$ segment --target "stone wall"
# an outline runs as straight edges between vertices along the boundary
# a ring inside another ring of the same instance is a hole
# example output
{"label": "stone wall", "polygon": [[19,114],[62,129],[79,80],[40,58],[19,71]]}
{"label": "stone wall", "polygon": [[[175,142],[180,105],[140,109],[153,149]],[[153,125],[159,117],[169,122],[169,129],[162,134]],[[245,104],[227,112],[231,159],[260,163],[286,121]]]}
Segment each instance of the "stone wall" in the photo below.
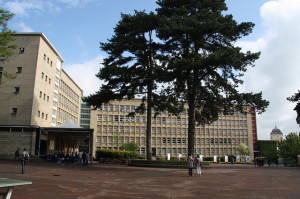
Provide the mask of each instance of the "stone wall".
{"label": "stone wall", "polygon": [[31,155],[35,155],[36,145],[36,133],[35,129],[12,128],[11,128],[0,128],[0,159],[14,159],[14,154],[17,148],[20,148],[20,152],[23,152],[24,148],[26,148],[26,151]]}

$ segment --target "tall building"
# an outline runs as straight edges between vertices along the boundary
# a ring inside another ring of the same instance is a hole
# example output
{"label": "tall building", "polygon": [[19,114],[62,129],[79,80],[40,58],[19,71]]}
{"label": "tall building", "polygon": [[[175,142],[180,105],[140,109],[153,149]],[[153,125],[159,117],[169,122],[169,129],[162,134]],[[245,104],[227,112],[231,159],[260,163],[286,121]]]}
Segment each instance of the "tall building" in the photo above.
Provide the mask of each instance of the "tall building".
{"label": "tall building", "polygon": [[[140,105],[141,101],[137,99],[128,101],[115,101],[110,104],[104,105],[96,110],[91,110],[90,127],[95,129],[94,138],[94,145],[96,149],[118,149],[122,143],[137,143],[139,146],[139,151],[140,155],[146,155],[146,114],[142,115],[137,115],[133,117],[128,117],[128,112],[134,112],[135,108]],[[253,157],[253,142],[257,140],[256,131],[256,125],[255,112],[253,108],[252,113],[246,114],[236,113],[230,116],[220,115],[219,120],[210,125],[200,126],[196,126],[195,145],[195,153],[200,154],[207,157],[212,156],[238,155],[237,146],[241,143],[245,143],[249,148],[251,152],[251,160]],[[183,157],[187,155],[188,135],[188,120],[187,109],[178,116],[171,116],[166,112],[162,113],[155,118],[152,118],[152,148],[153,156],[165,156],[168,154],[177,158],[180,153]]]}
{"label": "tall building", "polygon": [[[19,47],[15,50],[15,54],[5,62],[0,62],[0,74],[2,77],[2,82],[0,86],[0,125],[34,125],[46,127],[55,126],[71,118],[75,123],[79,124],[80,110],[80,100],[82,95],[82,91],[76,84],[67,74],[62,68],[63,59],[43,33],[17,33],[13,36],[17,39],[13,42]],[[5,78],[4,74],[6,72],[15,76],[15,79]]]}

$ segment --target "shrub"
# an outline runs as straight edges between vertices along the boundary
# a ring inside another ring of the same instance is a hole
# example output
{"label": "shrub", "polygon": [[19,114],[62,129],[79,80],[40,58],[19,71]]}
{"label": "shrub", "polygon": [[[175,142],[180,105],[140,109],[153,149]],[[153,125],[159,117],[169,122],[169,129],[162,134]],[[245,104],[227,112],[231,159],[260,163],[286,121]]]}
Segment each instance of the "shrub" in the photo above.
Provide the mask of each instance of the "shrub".
{"label": "shrub", "polygon": [[99,160],[102,158],[107,159],[134,159],[138,157],[138,154],[136,152],[132,151],[125,151],[113,150],[105,149],[101,149],[96,151],[96,159]]}

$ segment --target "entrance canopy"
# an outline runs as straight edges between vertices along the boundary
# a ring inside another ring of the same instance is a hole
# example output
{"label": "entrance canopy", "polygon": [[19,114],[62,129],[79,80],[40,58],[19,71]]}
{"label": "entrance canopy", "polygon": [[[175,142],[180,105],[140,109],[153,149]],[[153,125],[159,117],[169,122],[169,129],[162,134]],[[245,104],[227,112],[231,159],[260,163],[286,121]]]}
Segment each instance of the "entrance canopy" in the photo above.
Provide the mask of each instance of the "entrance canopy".
{"label": "entrance canopy", "polygon": [[83,128],[77,125],[71,120],[67,120],[66,122],[58,126],[54,127],[40,127],[39,145],[40,149],[39,151],[40,155],[54,155],[60,153],[69,154],[70,156],[75,154],[76,152],[81,151],[90,152],[88,153],[93,154],[93,135],[94,129],[89,129]]}

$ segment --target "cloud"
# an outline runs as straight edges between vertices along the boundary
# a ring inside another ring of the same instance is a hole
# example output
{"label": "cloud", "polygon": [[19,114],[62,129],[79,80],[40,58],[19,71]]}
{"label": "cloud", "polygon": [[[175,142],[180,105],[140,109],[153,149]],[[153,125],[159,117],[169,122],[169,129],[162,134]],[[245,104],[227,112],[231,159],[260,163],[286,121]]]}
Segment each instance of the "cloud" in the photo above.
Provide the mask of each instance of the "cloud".
{"label": "cloud", "polygon": [[20,23],[16,25],[21,28],[21,32],[34,32],[32,28],[28,26],[26,26],[26,24],[24,22],[20,22]]}
{"label": "cloud", "polygon": [[17,1],[7,1],[4,5],[4,7],[8,9],[10,11],[18,16],[27,16],[29,15],[28,12],[35,11],[42,11],[43,9],[43,3],[42,1],[34,0],[28,1],[22,0],[24,1],[15,0]]}
{"label": "cloud", "polygon": [[300,58],[299,54],[300,50],[300,0],[274,0],[266,3],[262,6],[260,11],[264,26],[266,31],[264,37],[259,39],[255,42],[242,41],[237,44],[248,50],[261,51],[260,59],[256,61],[255,67],[248,70],[245,75],[244,80],[244,85],[240,87],[242,91],[253,92],[262,91],[264,99],[270,100],[270,105],[266,112],[257,116],[258,132],[258,139],[270,139],[270,134],[276,123],[278,128],[286,135],[291,132],[299,132],[299,127],[295,122],[296,113],[293,109],[295,105],[285,99],[291,96],[300,89]]}
{"label": "cloud", "polygon": [[84,63],[80,64],[72,64],[64,66],[63,67],[74,81],[76,82],[83,91],[83,96],[87,96],[94,93],[99,90],[100,86],[102,82],[95,76],[99,71],[103,58],[103,56],[98,56],[93,59]]}
{"label": "cloud", "polygon": [[7,0],[3,7],[7,9],[18,16],[22,17],[25,16],[30,16],[30,13],[35,12],[35,13],[50,12],[59,12],[61,11],[63,7],[71,8],[78,7],[82,7],[87,4],[90,3],[95,2],[95,0],[16,0],[12,1],[8,1]]}

